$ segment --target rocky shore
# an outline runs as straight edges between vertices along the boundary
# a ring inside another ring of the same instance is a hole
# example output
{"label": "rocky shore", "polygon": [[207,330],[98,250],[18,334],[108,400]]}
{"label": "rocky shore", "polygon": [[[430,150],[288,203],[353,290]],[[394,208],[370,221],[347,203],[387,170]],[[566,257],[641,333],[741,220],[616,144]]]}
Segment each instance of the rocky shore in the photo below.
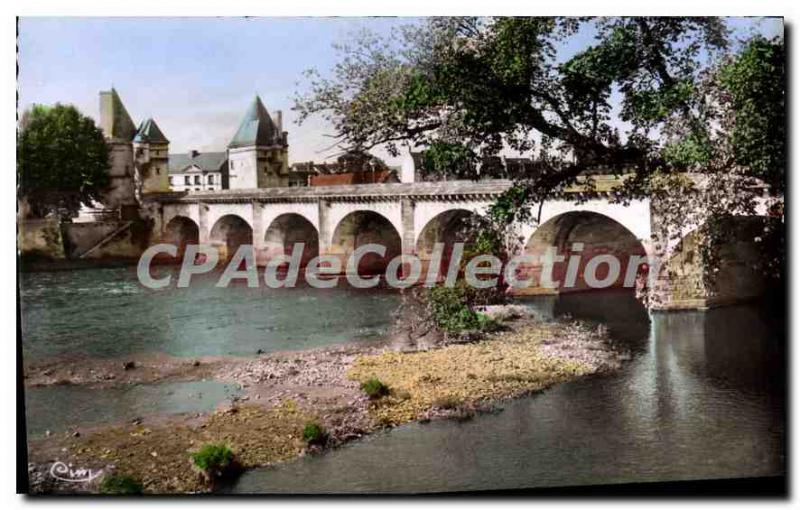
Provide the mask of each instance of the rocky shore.
{"label": "rocky shore", "polygon": [[[347,344],[304,351],[258,354],[252,358],[201,358],[190,360],[159,356],[139,357],[122,360],[73,360],[26,367],[26,385],[81,384],[99,388],[171,380],[211,379],[240,385],[243,394],[223,403],[214,412],[132,421],[92,428],[75,428],[63,434],[29,440],[31,492],[96,492],[102,475],[86,483],[58,482],[48,472],[56,461],[97,472],[127,474],[141,481],[148,493],[202,492],[211,489],[191,466],[188,453],[209,442],[224,442],[233,448],[238,462],[246,469],[280,462],[356,439],[378,428],[419,420],[443,418],[467,419],[477,412],[498,408],[502,400],[541,391],[553,385],[590,374],[616,370],[626,354],[611,349],[604,329],[571,322],[541,322],[527,315],[512,314],[503,318],[504,330],[477,341],[414,352],[396,352],[389,341],[378,344]],[[317,422],[327,433],[326,445],[309,445],[303,438],[304,425]],[[366,379],[378,379],[387,388],[385,394],[371,398],[360,387]]]}

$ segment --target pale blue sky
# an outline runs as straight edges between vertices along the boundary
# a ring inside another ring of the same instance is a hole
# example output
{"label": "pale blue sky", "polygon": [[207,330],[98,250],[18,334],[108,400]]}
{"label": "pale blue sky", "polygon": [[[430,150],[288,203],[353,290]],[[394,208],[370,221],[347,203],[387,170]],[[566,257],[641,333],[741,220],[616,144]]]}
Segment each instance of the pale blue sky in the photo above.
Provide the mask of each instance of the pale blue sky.
{"label": "pale blue sky", "polygon": [[[291,108],[294,91],[303,88],[303,70],[313,67],[325,72],[335,63],[337,56],[331,45],[363,27],[385,34],[394,26],[414,20],[410,18],[22,18],[19,30],[19,84],[20,106],[23,110],[33,104],[71,103],[95,119],[99,114],[98,92],[115,86],[135,122],[153,116],[171,142],[170,152],[224,150],[253,96],[258,92],[270,112],[283,110],[284,128],[289,131],[290,161],[322,160],[333,155],[336,150],[326,150],[332,141],[323,134],[331,132],[320,119],[297,126]],[[738,35],[755,30],[769,36],[783,33],[780,20],[759,20],[751,18],[730,20]],[[591,34],[586,33],[565,50],[572,53],[591,40]]]}

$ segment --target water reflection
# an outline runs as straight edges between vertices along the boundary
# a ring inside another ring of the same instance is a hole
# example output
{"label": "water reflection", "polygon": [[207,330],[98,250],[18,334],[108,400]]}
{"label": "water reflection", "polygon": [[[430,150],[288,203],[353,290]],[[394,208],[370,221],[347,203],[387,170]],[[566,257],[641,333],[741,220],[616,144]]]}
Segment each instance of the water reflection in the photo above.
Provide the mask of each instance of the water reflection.
{"label": "water reflection", "polygon": [[232,490],[236,492],[415,492],[471,490],[773,475],[785,473],[783,329],[774,327],[756,307],[732,307],[704,312],[655,313],[649,316],[631,296],[614,293],[569,296],[565,299],[546,298],[530,302],[542,315],[564,315],[605,322],[614,337],[638,353],[617,375],[590,378],[558,386],[545,394],[509,403],[499,415],[483,415],[467,423],[440,422],[404,426],[320,456],[300,459],[280,467],[247,472]]}

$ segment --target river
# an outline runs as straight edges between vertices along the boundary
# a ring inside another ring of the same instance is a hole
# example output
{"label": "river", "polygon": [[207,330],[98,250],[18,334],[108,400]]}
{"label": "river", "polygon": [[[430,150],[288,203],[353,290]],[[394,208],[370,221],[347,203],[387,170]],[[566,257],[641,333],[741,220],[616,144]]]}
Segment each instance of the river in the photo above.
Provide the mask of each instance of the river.
{"label": "river", "polygon": [[[236,493],[381,492],[430,492],[778,475],[786,470],[784,330],[753,306],[730,307],[704,312],[648,313],[627,294],[607,293],[525,301],[544,317],[569,315],[606,324],[614,341],[632,352],[632,358],[618,373],[565,383],[544,393],[504,404],[501,413],[480,415],[467,422],[442,421],[406,425],[374,435],[332,451],[245,473],[229,491]],[[385,332],[398,297],[388,292],[357,292],[346,289],[216,289],[210,277],[188,291],[180,289],[149,291],[139,287],[130,268],[27,274],[22,279],[24,350],[25,361],[68,355],[113,356],[154,350],[180,356],[192,356],[306,348],[348,340],[377,338]],[[88,407],[87,416],[72,414],[77,423],[101,419],[82,390],[47,389],[29,393],[28,410]],[[166,410],[157,384],[119,396],[138,413]],[[164,385],[164,395],[193,395],[197,388]],[[178,411],[204,409],[211,403],[199,396],[194,404],[178,405]],[[209,387],[200,391],[219,399],[230,393],[229,389]],[[84,390],[104,393],[101,402],[116,399],[111,390]],[[60,426],[38,421],[33,430]]]}
{"label": "river", "polygon": [[[312,348],[346,341],[373,340],[384,335],[398,301],[396,294],[388,291],[363,292],[344,286],[332,289],[316,289],[304,286],[289,289],[249,288],[240,280],[233,282],[229,288],[216,288],[220,272],[193,277],[189,289],[174,286],[152,291],[138,283],[135,266],[101,269],[24,273],[21,280],[23,353],[26,362],[57,356],[73,357],[78,356],[115,357],[139,353],[158,352],[181,357],[224,355],[253,355],[259,350],[266,352]],[[171,266],[156,267],[154,277],[160,277],[171,272],[175,282],[177,269]]]}
{"label": "river", "polygon": [[481,415],[467,422],[444,421],[407,425],[366,438],[321,456],[309,456],[277,467],[248,471],[230,491],[237,493],[379,492],[396,493],[549,487],[576,485],[781,475],[785,470],[785,412],[783,339],[753,307],[733,307],[703,312],[648,314],[629,295],[610,294],[538,299],[529,303],[545,316],[570,315],[607,323],[614,340],[634,351],[633,359],[614,375],[589,378],[558,386],[543,394],[507,403],[499,414]]}

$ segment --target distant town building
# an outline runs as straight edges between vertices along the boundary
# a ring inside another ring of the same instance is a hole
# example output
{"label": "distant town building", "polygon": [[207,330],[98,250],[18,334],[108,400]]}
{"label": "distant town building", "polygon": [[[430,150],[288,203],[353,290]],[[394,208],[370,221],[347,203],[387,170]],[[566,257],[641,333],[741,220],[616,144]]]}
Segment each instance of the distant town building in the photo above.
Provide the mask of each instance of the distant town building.
{"label": "distant town building", "polygon": [[310,186],[323,186],[344,185],[367,184],[392,183],[400,183],[396,170],[392,169],[386,169],[384,170],[352,172],[347,172],[336,174],[327,174],[315,175],[310,177]]}
{"label": "distant town building", "polygon": [[211,191],[227,189],[227,177],[228,157],[227,152],[213,152],[201,153],[194,150],[187,154],[169,154],[169,188],[174,191]]}
{"label": "distant town building", "polygon": [[[325,162],[321,163],[309,162],[295,163],[290,168],[290,174],[298,183],[294,185],[323,186],[386,183],[395,183],[400,182],[399,173],[400,167],[389,167],[380,159],[365,152],[358,151],[344,154],[338,157],[335,162]],[[304,180],[304,184],[299,184]]]}

